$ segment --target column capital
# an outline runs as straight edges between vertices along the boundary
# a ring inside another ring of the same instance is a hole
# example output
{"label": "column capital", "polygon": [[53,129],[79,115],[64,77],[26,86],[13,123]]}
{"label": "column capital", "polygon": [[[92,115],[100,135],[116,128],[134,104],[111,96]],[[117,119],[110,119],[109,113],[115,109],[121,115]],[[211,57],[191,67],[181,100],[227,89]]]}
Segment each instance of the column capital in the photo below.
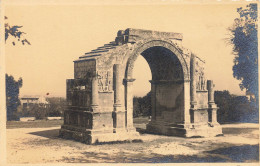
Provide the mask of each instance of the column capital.
{"label": "column capital", "polygon": [[150,80],[148,81],[152,84],[181,84],[186,82],[190,82],[190,80]]}
{"label": "column capital", "polygon": [[131,78],[127,78],[123,79],[124,84],[125,83],[129,82],[133,82],[137,79]]}
{"label": "column capital", "polygon": [[196,110],[197,108],[197,102],[195,101],[191,101],[190,104],[190,109]]}

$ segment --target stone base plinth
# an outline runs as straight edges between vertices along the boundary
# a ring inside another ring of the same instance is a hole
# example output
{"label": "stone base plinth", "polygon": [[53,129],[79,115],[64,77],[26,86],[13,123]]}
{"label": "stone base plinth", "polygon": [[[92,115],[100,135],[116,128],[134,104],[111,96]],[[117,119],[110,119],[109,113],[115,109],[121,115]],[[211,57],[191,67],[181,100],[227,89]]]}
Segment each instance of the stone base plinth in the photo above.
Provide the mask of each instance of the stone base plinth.
{"label": "stone base plinth", "polygon": [[170,136],[189,137],[212,137],[220,135],[223,135],[222,131],[222,127],[217,123],[217,124],[208,123],[210,124],[177,124],[173,125],[173,124],[158,123],[154,122],[149,122],[151,123],[147,124],[146,130],[148,133],[165,135]]}
{"label": "stone base plinth", "polygon": [[82,142],[88,144],[106,143],[113,142],[130,141],[137,140],[141,140],[140,137],[139,133],[134,130],[127,131],[126,129],[119,129],[117,130],[113,129],[95,130],[82,128],[65,125],[64,124],[60,130],[59,135],[59,136],[66,139],[71,139]]}

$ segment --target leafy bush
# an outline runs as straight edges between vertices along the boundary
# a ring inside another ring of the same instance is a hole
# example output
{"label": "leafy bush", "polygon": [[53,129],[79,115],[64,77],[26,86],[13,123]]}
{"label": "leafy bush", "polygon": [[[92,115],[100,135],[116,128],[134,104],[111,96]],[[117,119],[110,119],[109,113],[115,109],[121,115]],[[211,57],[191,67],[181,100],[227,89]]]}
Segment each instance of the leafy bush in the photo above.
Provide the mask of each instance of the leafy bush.
{"label": "leafy bush", "polygon": [[47,109],[48,109],[45,104],[35,104],[32,108],[32,113],[33,111],[36,120],[40,120],[48,118],[47,117]]}

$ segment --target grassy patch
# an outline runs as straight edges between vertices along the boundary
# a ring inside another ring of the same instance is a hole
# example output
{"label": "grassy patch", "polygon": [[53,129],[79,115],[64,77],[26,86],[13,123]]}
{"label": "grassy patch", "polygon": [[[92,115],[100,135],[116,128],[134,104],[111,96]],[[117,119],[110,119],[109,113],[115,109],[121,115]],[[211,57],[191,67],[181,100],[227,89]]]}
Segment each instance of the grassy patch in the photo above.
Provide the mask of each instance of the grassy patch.
{"label": "grassy patch", "polygon": [[20,121],[7,121],[6,126],[7,129],[18,128],[39,128],[56,127],[61,126],[63,124],[63,120],[37,120],[33,121],[24,122]]}
{"label": "grassy patch", "polygon": [[[63,120],[37,120],[33,121],[24,122],[20,121],[7,121],[6,126],[7,129],[18,128],[39,128],[56,127],[61,126],[63,124]],[[148,123],[148,117],[137,117],[139,118],[134,118],[134,123],[137,124],[144,124]]]}
{"label": "grassy patch", "polygon": [[135,124],[147,124],[149,121],[148,117],[136,117],[138,118],[134,118],[133,121]]}

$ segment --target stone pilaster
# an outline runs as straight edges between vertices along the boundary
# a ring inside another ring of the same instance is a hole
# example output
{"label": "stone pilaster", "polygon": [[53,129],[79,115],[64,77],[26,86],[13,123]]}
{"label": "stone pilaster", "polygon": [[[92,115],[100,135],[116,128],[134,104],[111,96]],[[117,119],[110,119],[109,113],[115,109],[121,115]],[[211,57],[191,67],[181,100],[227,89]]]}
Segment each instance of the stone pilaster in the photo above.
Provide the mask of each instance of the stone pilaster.
{"label": "stone pilaster", "polygon": [[120,64],[115,64],[114,67],[114,84],[115,82],[114,88],[115,86],[114,91],[114,107],[121,107],[122,103],[121,105],[121,98],[120,94],[121,96],[120,90],[122,85],[121,85],[122,83],[120,77]]}
{"label": "stone pilaster", "polygon": [[208,96],[208,108],[209,106],[208,112],[209,118],[209,122],[215,123],[219,123],[217,121],[217,109],[218,109],[214,101],[214,85],[212,80],[207,80],[207,84]]}
{"label": "stone pilaster", "polygon": [[196,58],[194,54],[191,55],[190,68],[190,75],[191,79],[190,86],[190,100],[191,108],[195,108],[197,103],[196,98]]}
{"label": "stone pilaster", "polygon": [[124,79],[125,90],[126,96],[125,95],[126,101],[126,127],[129,129],[133,128],[133,92],[132,87],[133,89],[133,81],[134,83],[135,79]]}
{"label": "stone pilaster", "polygon": [[98,81],[97,77],[93,77],[92,82],[92,100],[91,107],[94,108],[98,107],[98,102],[99,98],[98,93]]}
{"label": "stone pilaster", "polygon": [[207,80],[207,84],[208,96],[208,101],[209,105],[215,105],[214,98],[214,85],[212,80]]}
{"label": "stone pilaster", "polygon": [[191,54],[190,67],[190,80],[191,78],[190,85],[190,122],[193,123],[194,123],[194,111],[195,111],[197,107],[196,92],[196,58],[194,54]]}
{"label": "stone pilaster", "polygon": [[151,80],[150,79],[151,87],[151,101],[152,115],[152,120],[156,120],[156,84]]}
{"label": "stone pilaster", "polygon": [[114,71],[114,84],[115,82],[114,89],[114,103],[113,120],[113,125],[116,130],[118,130],[118,128],[125,128],[125,110],[122,106],[121,96],[121,92],[123,84],[123,79],[122,81],[120,73],[121,65],[119,64],[115,64],[113,69]]}

